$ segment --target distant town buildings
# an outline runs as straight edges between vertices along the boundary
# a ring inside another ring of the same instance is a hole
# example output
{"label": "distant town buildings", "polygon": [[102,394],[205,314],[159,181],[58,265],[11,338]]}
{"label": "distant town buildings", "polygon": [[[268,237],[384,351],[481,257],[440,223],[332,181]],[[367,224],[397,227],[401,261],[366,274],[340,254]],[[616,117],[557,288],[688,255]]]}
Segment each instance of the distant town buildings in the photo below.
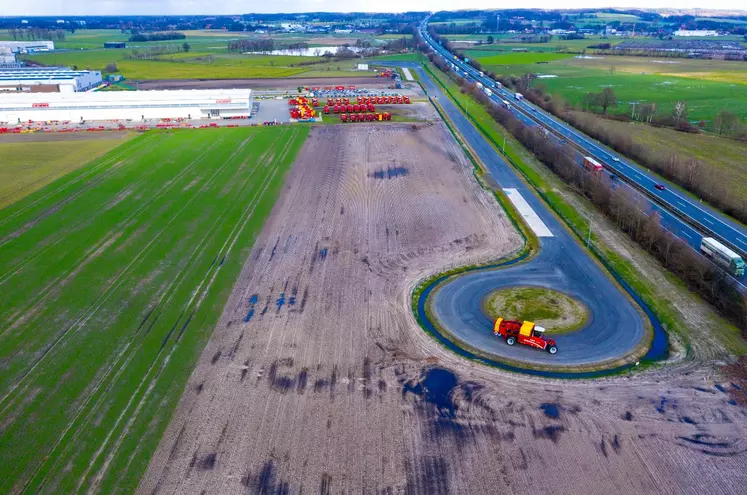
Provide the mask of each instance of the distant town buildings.
{"label": "distant town buildings", "polygon": [[714,30],[690,30],[680,29],[673,32],[673,36],[690,37],[708,37],[719,36],[718,32]]}

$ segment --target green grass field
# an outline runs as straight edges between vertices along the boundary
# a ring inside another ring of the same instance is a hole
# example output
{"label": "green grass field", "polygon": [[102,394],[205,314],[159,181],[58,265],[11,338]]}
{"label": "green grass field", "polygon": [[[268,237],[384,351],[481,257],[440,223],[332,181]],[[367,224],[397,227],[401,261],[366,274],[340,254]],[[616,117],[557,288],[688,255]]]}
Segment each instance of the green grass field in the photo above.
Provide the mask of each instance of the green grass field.
{"label": "green grass field", "polygon": [[631,102],[656,103],[662,112],[670,112],[676,102],[682,100],[688,103],[689,119],[710,121],[719,111],[727,109],[743,117],[747,115],[747,63],[722,61],[632,57],[602,56],[593,55],[588,58],[548,53],[513,53],[497,54],[481,50],[472,50],[467,52],[482,63],[484,68],[497,74],[520,76],[527,73],[532,73],[556,76],[535,81],[534,85],[543,85],[549,92],[561,96],[570,103],[579,104],[587,93],[600,91],[605,87],[613,87],[620,104],[610,112],[627,113]]}
{"label": "green grass field", "polygon": [[301,127],[246,128],[145,133],[89,164],[0,211],[0,421],[0,493],[24,492],[71,493],[92,489],[101,493],[132,493],[147,466],[199,356],[210,335],[254,242],[284,183],[284,178],[309,129]]}
{"label": "green grass field", "polygon": [[483,65],[522,65],[543,63],[547,63],[566,59],[572,57],[572,55],[560,53],[534,52],[534,53],[527,52],[525,53],[511,53],[499,54],[491,56],[484,56],[478,53],[477,58]]}
{"label": "green grass field", "polygon": [[302,60],[310,57],[252,55],[212,54],[204,52],[165,55],[159,60],[126,60],[125,55],[131,53],[131,49],[106,49],[69,52],[40,54],[28,57],[32,60],[47,65],[76,66],[81,69],[103,70],[110,63],[115,63],[120,73],[129,79],[141,80],[152,79],[175,79],[208,78],[222,79],[233,78],[278,78],[296,75],[309,69],[305,67],[290,67]]}
{"label": "green grass field", "polygon": [[496,41],[492,44],[487,44],[487,34],[480,35],[466,35],[470,37],[462,37],[459,35],[449,35],[445,37],[451,40],[457,42],[461,40],[483,41],[481,45],[472,44],[461,47],[462,51],[475,51],[474,57],[483,56],[489,56],[489,53],[478,53],[481,52],[488,52],[493,55],[509,53],[516,49],[525,49],[529,52],[551,52],[549,53],[568,51],[577,52],[581,52],[590,46],[601,42],[610,43],[614,45],[622,41],[621,39],[603,39],[598,36],[590,36],[584,39],[578,40],[563,40],[555,36],[548,43],[513,42],[509,42],[507,38],[514,35],[492,35]]}
{"label": "green grass field", "polygon": [[99,49],[67,52],[37,54],[27,57],[31,60],[46,65],[78,67],[80,69],[103,70],[109,63],[115,63],[119,73],[132,80],[165,79],[193,79],[200,78],[221,79],[244,78],[278,78],[296,76],[318,77],[323,76],[348,77],[358,77],[362,74],[355,70],[357,63],[364,62],[372,63],[389,60],[415,60],[415,54],[385,55],[377,58],[344,60],[307,65],[298,65],[303,62],[322,61],[323,58],[286,55],[250,55],[200,51],[168,54],[160,56],[155,60],[131,60],[124,57],[133,51],[129,49]]}
{"label": "green grass field", "polygon": [[131,134],[111,133],[101,133],[94,138],[71,141],[5,142],[0,142],[0,210],[83,165],[88,161],[112,149],[131,137]]}
{"label": "green grass field", "polygon": [[[129,47],[138,47],[188,42],[192,45],[200,46],[222,42],[224,49],[226,41],[248,37],[247,33],[218,31],[180,31],[186,35],[186,39],[151,42],[128,42],[130,34],[124,34],[115,29],[80,29],[73,33],[66,32],[65,41],[55,41],[55,48],[72,50],[85,49],[103,49],[103,43],[110,41],[117,41],[126,42]],[[13,40],[7,30],[0,30],[0,40]]]}

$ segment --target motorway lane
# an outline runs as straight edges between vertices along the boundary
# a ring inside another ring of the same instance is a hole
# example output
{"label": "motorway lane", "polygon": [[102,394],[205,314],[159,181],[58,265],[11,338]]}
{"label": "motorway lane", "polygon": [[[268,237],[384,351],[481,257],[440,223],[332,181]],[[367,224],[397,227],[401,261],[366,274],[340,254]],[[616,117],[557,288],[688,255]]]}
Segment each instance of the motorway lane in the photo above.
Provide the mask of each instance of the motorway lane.
{"label": "motorway lane", "polygon": [[[698,225],[703,232],[710,232],[742,253],[747,252],[747,230],[744,226],[720,213],[708,205],[701,203],[678,191],[672,185],[662,192],[653,187],[662,181],[645,169],[629,162],[620,156],[551,115],[525,101],[515,101],[512,93],[502,88],[490,87],[495,95],[493,99],[497,102],[503,99],[510,100],[511,104],[529,112],[547,127],[575,142],[583,146],[589,154],[601,160],[607,167],[637,183],[641,187],[679,213],[689,218]],[[477,70],[450,56],[446,56],[448,60],[470,73],[474,79],[479,80],[488,86],[492,86],[492,80],[486,77],[480,77]],[[534,124],[530,119],[519,112],[514,113],[526,123]],[[449,53],[433,41],[431,45],[444,55]]]}
{"label": "motorway lane", "polygon": [[[539,238],[541,250],[532,260],[508,268],[477,271],[457,277],[431,294],[431,307],[441,328],[498,360],[508,358],[535,364],[554,365],[559,368],[576,366],[614,359],[628,355],[638,347],[646,336],[643,319],[632,303],[588,255],[528,185],[523,182],[512,168],[452,102],[440,90],[422,67],[414,67],[429,95],[435,98],[496,181],[503,188],[515,188],[552,232],[554,237]],[[482,312],[480,302],[484,295],[498,288],[518,285],[533,285],[547,287],[566,292],[584,302],[590,310],[591,316],[586,326],[579,331],[557,337],[559,352],[554,356],[544,352],[519,345],[511,347],[492,335],[492,324]]]}

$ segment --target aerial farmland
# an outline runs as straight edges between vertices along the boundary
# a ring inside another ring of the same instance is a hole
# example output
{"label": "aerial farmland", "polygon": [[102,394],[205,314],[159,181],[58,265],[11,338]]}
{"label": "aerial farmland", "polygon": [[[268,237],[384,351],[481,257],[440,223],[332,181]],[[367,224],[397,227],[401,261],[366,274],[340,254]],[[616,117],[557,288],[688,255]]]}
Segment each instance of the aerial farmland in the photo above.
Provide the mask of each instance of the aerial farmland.
{"label": "aerial farmland", "polygon": [[[0,18],[0,42],[57,39],[57,49],[13,53],[15,77],[41,78],[48,65],[76,65],[100,73],[95,84],[71,91],[45,81],[0,87],[0,312],[0,494],[333,494],[742,493],[747,485],[747,288],[742,257],[710,235],[747,243],[744,223],[680,185],[557,115],[533,91],[540,86],[579,98],[600,81],[566,83],[570,77],[612,79],[627,91],[647,92],[626,79],[707,80],[714,88],[739,84],[739,60],[711,60],[712,76],[699,74],[705,60],[677,60],[669,74],[645,75],[652,66],[634,53],[597,60],[574,52],[610,38],[595,31],[549,43],[568,19],[585,26],[642,21],[646,13],[558,11],[505,11],[373,14],[338,13],[90,17],[91,27],[61,17],[58,30],[39,25],[47,18]],[[656,144],[664,162],[668,147],[677,147],[693,177],[706,174],[694,157],[719,154],[717,165],[733,183],[723,189],[736,204],[743,199],[743,142],[720,134],[739,131],[740,119],[688,131],[604,118],[605,133],[636,126],[637,138]],[[735,85],[728,98],[737,110],[743,97]],[[591,111],[569,105],[561,110],[591,118]],[[320,50],[339,47],[342,56]]]}
{"label": "aerial farmland", "polygon": [[0,490],[5,492],[23,490],[70,491],[100,485],[106,491],[132,489],[136,480],[120,473],[141,470],[147,457],[132,457],[135,452],[155,448],[156,432],[165,428],[171,404],[178,398],[200,349],[209,336],[235,278],[279,191],[284,177],[308,131],[302,128],[243,129],[144,134],[1,211],[0,234],[3,333],[0,347],[2,355],[2,442],[4,449]]}

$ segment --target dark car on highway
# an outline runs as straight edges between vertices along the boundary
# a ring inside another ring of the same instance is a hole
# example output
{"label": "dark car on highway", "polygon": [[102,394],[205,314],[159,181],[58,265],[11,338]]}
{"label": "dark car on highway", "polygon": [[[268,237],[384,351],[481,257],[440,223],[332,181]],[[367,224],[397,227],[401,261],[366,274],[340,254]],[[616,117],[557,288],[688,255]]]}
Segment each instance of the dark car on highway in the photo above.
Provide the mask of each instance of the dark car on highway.
{"label": "dark car on highway", "polygon": [[655,184],[654,188],[655,187],[658,190],[662,191],[665,190],[665,186],[661,184]]}

